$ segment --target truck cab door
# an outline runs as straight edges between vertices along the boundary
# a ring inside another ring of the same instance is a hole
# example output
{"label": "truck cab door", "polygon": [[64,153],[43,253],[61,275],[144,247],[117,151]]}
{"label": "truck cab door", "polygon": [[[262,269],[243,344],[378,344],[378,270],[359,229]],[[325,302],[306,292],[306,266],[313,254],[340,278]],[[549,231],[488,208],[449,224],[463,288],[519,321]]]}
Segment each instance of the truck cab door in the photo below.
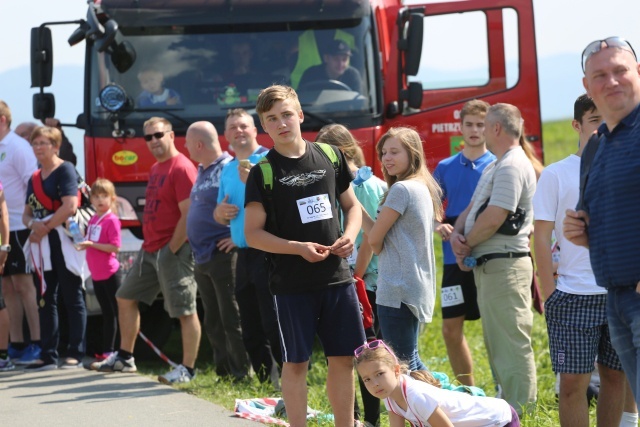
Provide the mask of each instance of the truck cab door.
{"label": "truck cab door", "polygon": [[[401,104],[398,113],[388,121],[390,126],[411,126],[417,129],[425,142],[425,153],[432,168],[442,159],[454,154],[462,149],[460,133],[460,109],[465,102],[477,98],[494,104],[499,102],[513,104],[521,110],[525,123],[525,131],[538,154],[542,154],[539,91],[532,0],[469,0],[469,1],[407,5],[412,16],[422,16],[422,46],[418,69],[408,63],[408,54],[398,60],[398,93]],[[398,34],[407,33],[408,21],[403,28],[398,28]],[[422,99],[416,99],[416,87],[418,95],[422,94]]]}

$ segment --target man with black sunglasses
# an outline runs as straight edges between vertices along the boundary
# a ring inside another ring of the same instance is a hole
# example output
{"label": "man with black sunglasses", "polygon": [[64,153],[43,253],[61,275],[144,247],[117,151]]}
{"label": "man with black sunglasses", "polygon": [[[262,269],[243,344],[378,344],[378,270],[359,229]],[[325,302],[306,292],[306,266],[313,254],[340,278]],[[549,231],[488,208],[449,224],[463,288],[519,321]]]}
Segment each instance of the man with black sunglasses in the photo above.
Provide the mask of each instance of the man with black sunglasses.
{"label": "man with black sunglasses", "polygon": [[150,169],[148,185],[146,189],[143,223],[144,242],[132,268],[127,275],[117,293],[121,338],[120,349],[106,360],[92,364],[91,369],[102,371],[136,372],[136,367],[133,355],[134,347],[140,324],[138,301],[151,305],[161,291],[165,299],[165,308],[171,317],[180,319],[183,347],[183,363],[167,374],[158,376],[158,380],[167,384],[189,382],[195,375],[194,368],[200,341],[201,329],[196,310],[197,285],[194,278],[194,261],[191,249],[187,241],[186,223],[190,204],[190,193],[197,176],[197,170],[191,161],[176,149],[171,123],[164,118],[152,117],[143,124],[144,138],[149,149],[157,161]]}
{"label": "man with black sunglasses", "polygon": [[637,219],[637,214],[640,209],[640,182],[637,178],[640,167],[640,66],[634,51],[628,41],[618,37],[611,37],[589,43],[582,56],[582,63],[584,72],[583,85],[606,121],[598,129],[598,137],[592,137],[585,149],[581,163],[581,195],[576,211],[568,210],[562,225],[565,237],[575,244],[589,247],[591,264],[598,285],[607,289],[607,314],[612,343],[621,361],[637,403],[640,403],[640,381],[638,374],[640,363],[640,266],[637,255],[637,240],[640,235],[640,223]]}

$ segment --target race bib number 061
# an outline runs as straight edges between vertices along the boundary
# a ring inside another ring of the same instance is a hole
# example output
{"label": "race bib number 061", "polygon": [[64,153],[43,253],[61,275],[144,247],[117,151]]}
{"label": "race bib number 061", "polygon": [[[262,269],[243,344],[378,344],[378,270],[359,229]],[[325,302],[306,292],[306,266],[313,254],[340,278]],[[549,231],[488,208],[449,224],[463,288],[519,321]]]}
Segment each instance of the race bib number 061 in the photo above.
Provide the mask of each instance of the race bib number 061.
{"label": "race bib number 061", "polygon": [[441,307],[447,307],[456,306],[464,303],[464,296],[460,285],[456,285],[441,289]]}
{"label": "race bib number 061", "polygon": [[316,221],[333,218],[330,199],[326,193],[319,195],[297,200],[297,204],[302,223],[304,224]]}

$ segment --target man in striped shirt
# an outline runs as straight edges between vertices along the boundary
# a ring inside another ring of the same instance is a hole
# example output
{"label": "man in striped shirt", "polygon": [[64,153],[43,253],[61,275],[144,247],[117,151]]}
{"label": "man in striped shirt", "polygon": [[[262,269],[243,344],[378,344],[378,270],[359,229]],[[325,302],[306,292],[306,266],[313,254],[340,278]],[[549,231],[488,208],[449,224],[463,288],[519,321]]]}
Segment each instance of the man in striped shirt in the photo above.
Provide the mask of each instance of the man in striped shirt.
{"label": "man in striped shirt", "polygon": [[[522,117],[517,107],[507,104],[497,104],[489,108],[486,116],[484,133],[488,149],[496,156],[497,160],[486,168],[476,188],[470,204],[458,217],[451,238],[452,247],[461,270],[469,271],[469,266],[463,263],[463,258],[474,257],[477,264],[473,270],[478,293],[478,300],[489,361],[497,382],[502,390],[502,397],[521,414],[536,401],[536,370],[531,341],[533,318],[530,287],[533,271],[532,263],[529,253],[529,236],[533,222],[532,200],[536,187],[535,172],[519,142],[522,129]],[[507,218],[518,211],[525,213],[524,221],[518,229],[509,234],[503,234],[502,226]]]}

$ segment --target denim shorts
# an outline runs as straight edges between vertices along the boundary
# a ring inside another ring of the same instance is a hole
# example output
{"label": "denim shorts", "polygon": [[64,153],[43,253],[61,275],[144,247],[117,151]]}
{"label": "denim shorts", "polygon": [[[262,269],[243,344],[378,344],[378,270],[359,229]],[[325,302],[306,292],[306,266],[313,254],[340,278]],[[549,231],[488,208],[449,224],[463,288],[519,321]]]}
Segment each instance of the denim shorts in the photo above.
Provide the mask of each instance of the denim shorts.
{"label": "denim shorts", "polygon": [[606,307],[607,299],[607,294],[587,295],[578,295],[566,293],[556,289],[545,302],[545,316],[548,330],[550,353],[553,371],[557,373],[583,374],[593,372],[596,358],[599,364],[615,370],[623,370],[620,361],[612,345],[609,332]]}

